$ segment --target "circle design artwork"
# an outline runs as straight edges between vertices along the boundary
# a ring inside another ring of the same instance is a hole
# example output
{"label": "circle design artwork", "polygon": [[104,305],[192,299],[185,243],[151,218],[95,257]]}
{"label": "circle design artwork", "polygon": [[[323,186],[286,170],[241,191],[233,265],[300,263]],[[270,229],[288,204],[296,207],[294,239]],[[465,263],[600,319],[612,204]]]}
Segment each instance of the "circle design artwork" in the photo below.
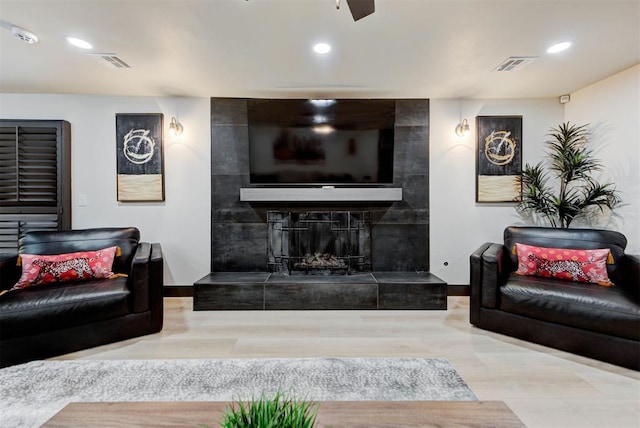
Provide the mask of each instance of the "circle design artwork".
{"label": "circle design artwork", "polygon": [[140,165],[148,162],[153,158],[155,146],[153,138],[149,137],[150,130],[140,129],[132,129],[123,137],[123,152],[126,158],[132,163]]}
{"label": "circle design artwork", "polygon": [[510,163],[514,159],[516,148],[516,143],[513,138],[510,138],[511,132],[509,131],[492,131],[485,139],[485,146],[484,153],[489,162],[495,165],[502,166]]}

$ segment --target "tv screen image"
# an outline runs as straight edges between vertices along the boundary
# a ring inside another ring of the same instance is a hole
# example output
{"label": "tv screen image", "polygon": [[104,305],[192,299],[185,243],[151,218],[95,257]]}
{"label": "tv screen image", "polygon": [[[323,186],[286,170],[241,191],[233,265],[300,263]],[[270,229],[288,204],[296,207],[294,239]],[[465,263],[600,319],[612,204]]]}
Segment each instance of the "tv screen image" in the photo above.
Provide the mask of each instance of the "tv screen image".
{"label": "tv screen image", "polygon": [[248,116],[250,171],[250,184],[320,184],[389,184],[393,182],[393,150],[395,115],[395,100],[363,100],[359,99],[327,100],[279,99],[249,99],[248,104]]}

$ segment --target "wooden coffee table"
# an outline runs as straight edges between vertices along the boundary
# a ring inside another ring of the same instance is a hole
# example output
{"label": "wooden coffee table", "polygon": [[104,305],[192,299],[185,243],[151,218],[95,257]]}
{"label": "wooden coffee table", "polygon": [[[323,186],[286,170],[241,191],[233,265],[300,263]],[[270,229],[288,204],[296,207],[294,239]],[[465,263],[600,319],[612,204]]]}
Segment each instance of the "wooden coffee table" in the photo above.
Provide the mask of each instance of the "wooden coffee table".
{"label": "wooden coffee table", "polygon": [[[526,427],[503,401],[327,401],[319,403],[317,427],[452,427]],[[182,427],[198,427],[204,424],[217,428],[228,402],[115,402],[113,403],[70,403],[43,425],[47,427]]]}

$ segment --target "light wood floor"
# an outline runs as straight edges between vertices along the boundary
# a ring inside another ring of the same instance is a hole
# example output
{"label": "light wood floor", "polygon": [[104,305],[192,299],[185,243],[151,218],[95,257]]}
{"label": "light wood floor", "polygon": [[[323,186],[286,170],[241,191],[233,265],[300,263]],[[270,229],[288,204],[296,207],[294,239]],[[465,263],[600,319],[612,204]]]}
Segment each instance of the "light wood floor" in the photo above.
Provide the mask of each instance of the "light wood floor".
{"label": "light wood floor", "polygon": [[449,310],[443,311],[216,311],[193,312],[191,298],[166,298],[164,328],[161,333],[66,355],[58,359],[148,359],[290,357],[444,357],[450,361],[480,400],[500,400],[505,402],[528,427],[640,427],[640,373],[478,329],[468,324],[469,297],[448,297]]}

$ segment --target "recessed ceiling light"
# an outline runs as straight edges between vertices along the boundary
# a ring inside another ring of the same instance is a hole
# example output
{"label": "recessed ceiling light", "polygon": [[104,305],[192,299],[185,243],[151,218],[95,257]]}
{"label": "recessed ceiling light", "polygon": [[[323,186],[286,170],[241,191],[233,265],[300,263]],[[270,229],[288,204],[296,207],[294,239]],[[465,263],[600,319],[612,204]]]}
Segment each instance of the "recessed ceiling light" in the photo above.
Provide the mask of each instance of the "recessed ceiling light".
{"label": "recessed ceiling light", "polygon": [[558,53],[563,51],[569,48],[572,44],[573,43],[569,41],[565,41],[565,42],[558,43],[553,45],[547,49],[547,53]]}
{"label": "recessed ceiling light", "polygon": [[331,51],[331,47],[329,44],[325,43],[317,43],[313,48],[315,52],[321,54],[325,54]]}
{"label": "recessed ceiling light", "polygon": [[88,42],[78,38],[67,36],[66,39],[68,43],[79,48],[88,50],[93,48],[93,46]]}

